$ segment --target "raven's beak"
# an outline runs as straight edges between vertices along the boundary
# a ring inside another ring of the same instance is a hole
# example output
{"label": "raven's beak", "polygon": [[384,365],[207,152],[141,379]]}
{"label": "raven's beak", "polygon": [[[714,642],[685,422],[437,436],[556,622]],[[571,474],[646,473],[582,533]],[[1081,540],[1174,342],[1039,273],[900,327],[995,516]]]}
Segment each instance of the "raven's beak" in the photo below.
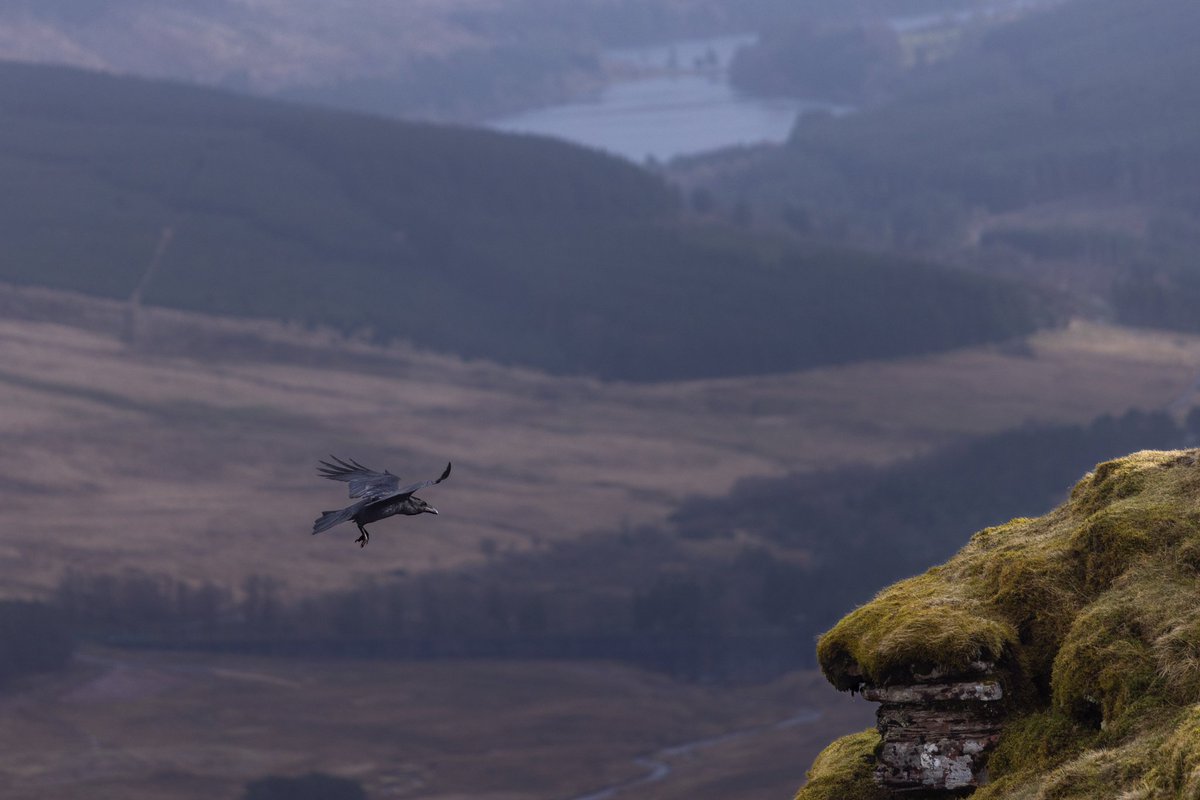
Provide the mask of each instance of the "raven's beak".
{"label": "raven's beak", "polygon": [[422,510],[427,513],[431,513],[435,515],[440,514],[436,508],[430,506]]}

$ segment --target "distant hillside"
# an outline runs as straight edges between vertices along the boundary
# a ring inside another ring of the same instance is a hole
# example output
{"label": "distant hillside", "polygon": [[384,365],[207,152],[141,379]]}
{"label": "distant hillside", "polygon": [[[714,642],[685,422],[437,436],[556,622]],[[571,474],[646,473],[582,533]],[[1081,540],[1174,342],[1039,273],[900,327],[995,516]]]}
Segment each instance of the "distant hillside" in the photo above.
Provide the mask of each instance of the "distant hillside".
{"label": "distant hillside", "polygon": [[[760,194],[768,190],[809,209],[815,224],[848,214],[865,224],[893,224],[898,238],[918,233],[917,224],[932,220],[935,199],[998,210],[1081,193],[1108,192],[1161,199],[1196,185],[1194,130],[1200,111],[1191,101],[1200,56],[1187,34],[1200,20],[1200,7],[1185,0],[1164,0],[1143,6],[1115,0],[1075,0],[992,30],[956,57],[913,73],[903,91],[882,105],[834,120],[809,119],[798,126],[790,144],[744,177],[749,182],[766,179]],[[906,225],[903,211],[918,217]]]}
{"label": "distant hillside", "polygon": [[884,85],[894,82],[902,69],[903,55],[898,34],[887,23],[820,25],[805,17],[788,25],[780,24],[769,30],[753,45],[738,51],[731,67],[731,82],[739,91],[769,97],[811,97],[851,105],[860,105]]}
{"label": "distant hillside", "polygon": [[[1020,335],[1034,329],[1040,314],[1028,294],[1012,286],[924,265],[840,250],[783,248],[735,230],[682,223],[670,187],[627,162],[554,141],[322,111],[196,89],[54,68],[0,65],[0,176],[8,190],[0,208],[0,280],[70,289],[111,298],[127,298],[141,285],[146,303],[234,315],[270,317],[369,332],[377,339],[406,338],[426,348],[560,372],[639,380],[749,374],[936,350]],[[167,244],[156,270],[148,269],[159,242]]]}
{"label": "distant hillside", "polygon": [[[1050,266],[1064,261],[1106,265],[1110,270],[1076,273],[1081,284],[1112,271],[1126,275],[1112,299],[1121,318],[1141,324],[1163,318],[1170,325],[1195,329],[1196,317],[1183,311],[1200,299],[1194,261],[1183,256],[1197,240],[1200,174],[1200,106],[1195,103],[1200,56],[1190,34],[1200,23],[1200,5],[1184,0],[1131,3],[1120,0],[1073,0],[977,35],[967,32],[956,57],[909,72],[904,84],[881,103],[840,118],[811,116],[800,121],[788,146],[759,157],[739,157],[716,183],[732,202],[739,198],[802,233],[916,249],[954,249],[986,265],[1008,268],[1025,258]],[[1124,220],[1096,211],[1126,209]],[[1069,209],[1060,221],[1046,206]]]}
{"label": "distant hillside", "polygon": [[[1200,765],[1200,673],[1196,655],[1200,554],[1200,451],[1143,452],[1101,464],[1079,482],[1059,509],[1037,519],[1021,518],[979,531],[949,562],[891,586],[840,621],[817,645],[822,669],[834,686],[883,701],[878,728],[838,740],[819,756],[796,800],[886,800],[929,788],[971,790],[978,800],[1134,798],[1182,798],[1195,796]],[[930,734],[914,741],[913,729]]]}
{"label": "distant hillside", "polygon": [[605,48],[773,28],[774,20],[797,13],[842,16],[887,7],[894,15],[956,0],[858,0],[832,5],[822,0],[786,3],[781,0],[536,0],[371,0],[263,2],[220,0],[8,0],[0,6],[0,59],[61,64],[126,74],[242,89],[261,95],[309,100],[340,108],[423,119],[475,121],[588,95],[602,84],[605,72],[597,55]]}

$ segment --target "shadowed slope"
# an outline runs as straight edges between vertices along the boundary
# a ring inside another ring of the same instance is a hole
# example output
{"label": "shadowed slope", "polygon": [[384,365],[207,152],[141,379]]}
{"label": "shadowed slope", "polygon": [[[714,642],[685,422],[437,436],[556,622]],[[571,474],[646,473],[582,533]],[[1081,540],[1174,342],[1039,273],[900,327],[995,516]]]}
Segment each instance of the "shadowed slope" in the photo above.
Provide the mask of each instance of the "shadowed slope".
{"label": "shadowed slope", "polygon": [[[0,280],[46,286],[124,300],[137,289],[146,304],[233,315],[279,319],[369,333],[375,340],[407,339],[424,348],[550,371],[631,380],[659,380],[768,373],[832,363],[946,349],[1028,333],[1042,320],[1035,301],[1014,286],[930,266],[845,250],[788,248],[729,228],[684,224],[672,189],[652,174],[621,160],[556,141],[444,126],[414,124],[276,103],[199,89],[60,69],[0,64],[0,179],[10,191],[0,206]],[[147,266],[157,245],[162,251],[149,281]]]}

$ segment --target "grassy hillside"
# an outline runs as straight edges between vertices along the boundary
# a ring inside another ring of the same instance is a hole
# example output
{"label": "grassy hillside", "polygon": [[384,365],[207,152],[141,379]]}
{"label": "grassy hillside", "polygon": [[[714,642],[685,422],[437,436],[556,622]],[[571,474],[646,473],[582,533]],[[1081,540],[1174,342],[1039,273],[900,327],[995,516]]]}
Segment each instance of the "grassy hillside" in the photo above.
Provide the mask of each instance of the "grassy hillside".
{"label": "grassy hillside", "polygon": [[175,233],[143,295],[146,303],[227,314],[261,316],[370,332],[378,339],[407,338],[423,347],[561,372],[640,380],[757,373],[955,347],[1029,332],[1039,317],[1028,296],[1009,285],[849,251],[781,248],[729,229],[699,228],[678,221],[673,192],[661,181],[623,161],[554,141],[326,112],[195,89],[51,68],[0,65],[0,177],[9,189],[0,205],[0,278],[125,299],[141,282],[165,228]]}
{"label": "grassy hillside", "polygon": [[[817,650],[827,678],[839,688],[911,682],[915,673],[936,670],[959,676],[972,660],[995,661],[1005,687],[1007,716],[1002,737],[988,764],[991,782],[972,796],[992,800],[1033,797],[1078,798],[1174,798],[1194,796],[1200,755],[1200,685],[1196,648],[1200,507],[1196,490],[1200,477],[1200,451],[1144,452],[1101,464],[1079,483],[1063,506],[1041,518],[1021,519],[981,531],[949,563],[895,585],[841,621],[821,639]],[[870,763],[877,736],[870,732],[839,741],[820,757],[798,798],[876,798],[880,794],[860,765]]]}

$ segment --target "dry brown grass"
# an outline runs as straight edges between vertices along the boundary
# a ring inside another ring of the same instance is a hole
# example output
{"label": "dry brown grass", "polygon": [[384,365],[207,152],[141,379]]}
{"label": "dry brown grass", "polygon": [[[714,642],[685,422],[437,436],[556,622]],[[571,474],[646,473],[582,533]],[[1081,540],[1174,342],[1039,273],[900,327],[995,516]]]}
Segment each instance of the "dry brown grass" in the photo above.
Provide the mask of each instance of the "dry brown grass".
{"label": "dry brown grass", "polygon": [[[867,725],[873,709],[838,695],[814,673],[799,673],[767,686],[729,690],[679,684],[638,670],[602,664],[311,662],[214,656],[190,657],[89,650],[69,672],[33,681],[0,702],[0,781],[6,800],[204,799],[237,797],[244,782],[270,774],[331,773],[360,780],[373,798],[455,798],[525,800],[573,797],[644,774],[632,759],[675,744],[743,729],[767,729],[702,751],[702,757],[671,758],[672,774],[664,781],[619,795],[624,800],[789,796],[824,740]],[[804,706],[821,712],[818,721],[783,729],[770,727]]]}
{"label": "dry brown grass", "polygon": [[[1085,421],[1101,413],[1164,406],[1190,386],[1200,365],[1200,339],[1080,324],[1032,338],[1030,355],[989,348],[883,363],[870,363],[777,376],[641,386],[562,378],[395,348],[384,350],[278,326],[151,312],[139,348],[127,348],[116,338],[120,306],[39,291],[8,289],[0,292],[0,569],[10,594],[36,592],[52,585],[65,567],[162,571],[180,577],[237,583],[252,573],[270,573],[298,592],[341,585],[403,569],[411,571],[481,559],[480,542],[490,538],[503,550],[661,520],[684,495],[725,493],[738,478],[902,458],[961,436],[994,431],[1028,421]],[[316,478],[314,461],[332,452],[416,478],[436,475],[448,458],[456,464],[453,478],[425,495],[444,515],[379,522],[370,548],[360,551],[340,529],[313,539],[307,532],[319,511],[344,504],[344,487]]]}

